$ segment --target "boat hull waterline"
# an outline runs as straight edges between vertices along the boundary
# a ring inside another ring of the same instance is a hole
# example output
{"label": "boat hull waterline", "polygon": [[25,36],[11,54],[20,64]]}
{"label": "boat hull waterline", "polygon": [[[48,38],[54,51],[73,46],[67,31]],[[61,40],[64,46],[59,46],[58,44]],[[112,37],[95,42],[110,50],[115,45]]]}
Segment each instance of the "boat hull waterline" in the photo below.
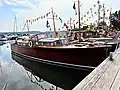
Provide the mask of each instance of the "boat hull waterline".
{"label": "boat hull waterline", "polygon": [[18,45],[14,44],[13,45],[12,43],[11,48],[14,53],[20,53],[28,56],[35,57],[35,58],[47,60],[49,62],[51,61],[63,63],[72,64],[78,65],[89,66],[95,67],[97,66],[106,58],[110,47],[103,47],[87,48],[51,48],[35,47],[31,47],[33,48]]}

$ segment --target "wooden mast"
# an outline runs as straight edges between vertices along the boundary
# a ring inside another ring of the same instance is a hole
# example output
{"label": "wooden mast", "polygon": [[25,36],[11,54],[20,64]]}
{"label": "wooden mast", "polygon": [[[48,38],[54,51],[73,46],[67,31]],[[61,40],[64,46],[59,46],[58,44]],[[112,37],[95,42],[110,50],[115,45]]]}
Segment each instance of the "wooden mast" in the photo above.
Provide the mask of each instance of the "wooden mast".
{"label": "wooden mast", "polygon": [[54,38],[56,38],[56,31],[55,22],[55,18],[53,8],[51,6],[52,11],[53,21],[54,33]]}
{"label": "wooden mast", "polygon": [[98,5],[98,22],[97,25],[99,29],[99,25],[100,17],[100,1],[99,0],[97,1]]}
{"label": "wooden mast", "polygon": [[103,3],[103,29],[104,29],[105,17],[105,5]]}
{"label": "wooden mast", "polygon": [[81,27],[80,20],[80,1],[78,0],[78,17],[79,29],[79,33],[81,28],[80,25]]}

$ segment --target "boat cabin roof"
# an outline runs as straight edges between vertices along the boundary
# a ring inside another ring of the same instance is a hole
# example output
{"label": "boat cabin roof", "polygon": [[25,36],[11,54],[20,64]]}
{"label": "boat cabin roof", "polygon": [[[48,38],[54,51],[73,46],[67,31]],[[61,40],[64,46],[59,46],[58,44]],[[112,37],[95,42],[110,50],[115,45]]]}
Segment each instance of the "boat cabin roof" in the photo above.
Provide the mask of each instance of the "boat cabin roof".
{"label": "boat cabin roof", "polygon": [[50,43],[61,40],[66,40],[66,38],[43,38],[45,39],[40,39],[39,42],[47,42],[45,43],[50,42]]}

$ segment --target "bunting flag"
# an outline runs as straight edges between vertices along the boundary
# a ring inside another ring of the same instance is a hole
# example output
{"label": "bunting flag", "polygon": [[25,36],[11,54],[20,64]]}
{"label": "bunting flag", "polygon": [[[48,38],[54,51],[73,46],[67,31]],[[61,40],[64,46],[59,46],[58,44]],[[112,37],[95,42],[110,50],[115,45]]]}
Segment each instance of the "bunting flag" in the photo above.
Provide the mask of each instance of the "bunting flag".
{"label": "bunting flag", "polygon": [[86,13],[89,14],[89,11]]}
{"label": "bunting flag", "polygon": [[48,17],[49,12],[48,14],[47,12],[46,17]]}
{"label": "bunting flag", "polygon": [[92,11],[92,8],[89,9]]}
{"label": "bunting flag", "polygon": [[45,18],[45,14],[43,17]]}
{"label": "bunting flag", "polygon": [[83,20],[83,17],[81,17],[81,20]]}
{"label": "bunting flag", "polygon": [[72,21],[75,22],[75,20]]}
{"label": "bunting flag", "polygon": [[37,22],[39,19],[40,18],[37,18]]}
{"label": "bunting flag", "polygon": [[64,27],[63,25],[62,30]]}
{"label": "bunting flag", "polygon": [[76,28],[74,23],[74,30]]}
{"label": "bunting flag", "polygon": [[95,7],[96,7],[95,3],[94,6]]}
{"label": "bunting flag", "polygon": [[74,2],[73,8],[75,11],[75,15],[77,15],[77,13],[75,4]]}
{"label": "bunting flag", "polygon": [[43,19],[42,15],[41,18],[42,19]]}
{"label": "bunting flag", "polygon": [[68,27],[66,23],[65,22],[64,25],[67,29]]}
{"label": "bunting flag", "polygon": [[107,9],[107,12],[109,12],[109,9]]}
{"label": "bunting flag", "polygon": [[50,30],[51,32],[51,28],[50,26]]}
{"label": "bunting flag", "polygon": [[46,27],[49,28],[50,26],[48,21],[47,19]]}
{"label": "bunting flag", "polygon": [[50,14],[50,13],[51,12],[47,13]]}
{"label": "bunting flag", "polygon": [[56,14],[56,19],[58,17]]}
{"label": "bunting flag", "polygon": [[90,16],[89,19],[91,18]]}
{"label": "bunting flag", "polygon": [[75,15],[77,15],[77,11],[75,9]]}
{"label": "bunting flag", "polygon": [[86,17],[86,15],[83,16]]}
{"label": "bunting flag", "polygon": [[100,5],[100,10],[102,7],[102,5]]}
{"label": "bunting flag", "polygon": [[74,2],[73,8],[75,11],[76,7],[75,4]]}
{"label": "bunting flag", "polygon": [[62,24],[62,20],[59,16],[59,20],[61,21]]}

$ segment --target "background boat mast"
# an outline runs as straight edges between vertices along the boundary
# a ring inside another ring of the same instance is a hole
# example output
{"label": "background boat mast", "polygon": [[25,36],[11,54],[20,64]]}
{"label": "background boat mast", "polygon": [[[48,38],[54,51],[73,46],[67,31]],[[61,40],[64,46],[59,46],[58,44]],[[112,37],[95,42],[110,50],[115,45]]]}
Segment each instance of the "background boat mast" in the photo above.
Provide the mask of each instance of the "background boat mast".
{"label": "background boat mast", "polygon": [[29,26],[28,21],[27,19],[26,23],[28,31],[28,34],[30,40],[30,35]]}
{"label": "background boat mast", "polygon": [[16,31],[17,33],[17,28],[18,30],[17,25],[17,20],[15,15],[14,24],[13,30],[13,34],[14,36]]}

